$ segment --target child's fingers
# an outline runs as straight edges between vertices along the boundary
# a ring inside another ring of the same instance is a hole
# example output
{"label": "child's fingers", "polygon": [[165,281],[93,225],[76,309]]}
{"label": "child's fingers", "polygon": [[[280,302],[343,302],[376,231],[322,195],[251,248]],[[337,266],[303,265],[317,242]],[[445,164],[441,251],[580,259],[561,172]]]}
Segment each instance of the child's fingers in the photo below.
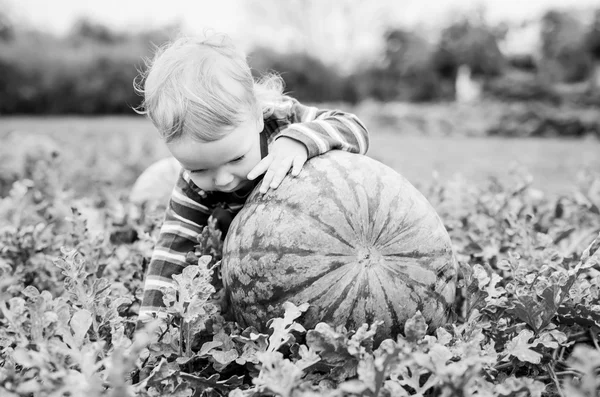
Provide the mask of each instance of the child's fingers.
{"label": "child's fingers", "polygon": [[306,158],[299,156],[298,156],[294,158],[293,162],[292,175],[294,176],[298,176],[302,168],[306,161]]}
{"label": "child's fingers", "polygon": [[284,158],[278,163],[273,165],[270,169],[274,169],[275,171],[269,187],[274,189],[278,187],[281,183],[289,171],[292,165],[292,159],[288,158]]}
{"label": "child's fingers", "polygon": [[262,180],[259,192],[263,194],[267,192],[272,179],[273,179],[274,172],[271,167],[266,173]]}
{"label": "child's fingers", "polygon": [[273,161],[273,157],[272,155],[268,155],[260,161],[248,174],[247,177],[249,180],[253,180],[267,171],[271,165]]}

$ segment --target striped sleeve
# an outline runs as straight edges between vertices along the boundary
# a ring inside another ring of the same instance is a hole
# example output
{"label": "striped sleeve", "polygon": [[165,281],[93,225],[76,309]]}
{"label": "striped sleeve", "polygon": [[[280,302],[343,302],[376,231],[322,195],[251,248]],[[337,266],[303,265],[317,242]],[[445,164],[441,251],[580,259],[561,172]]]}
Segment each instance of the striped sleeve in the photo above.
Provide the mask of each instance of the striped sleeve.
{"label": "striped sleeve", "polygon": [[278,111],[287,113],[291,123],[277,135],[277,138],[284,136],[300,141],[307,147],[309,158],[322,154],[333,149],[337,149],[355,153],[366,154],[369,145],[368,132],[363,123],[353,114],[335,110],[326,110],[300,104],[297,100],[289,98],[288,106],[284,107]]}
{"label": "striped sleeve", "polygon": [[151,319],[154,314],[162,317],[164,306],[161,288],[172,288],[174,282],[171,276],[181,273],[186,264],[185,258],[187,253],[193,250],[197,242],[196,238],[206,224],[211,213],[211,209],[202,203],[202,197],[192,189],[183,172],[179,177],[171,196],[153,253],[146,275],[142,302],[139,313],[139,323]]}

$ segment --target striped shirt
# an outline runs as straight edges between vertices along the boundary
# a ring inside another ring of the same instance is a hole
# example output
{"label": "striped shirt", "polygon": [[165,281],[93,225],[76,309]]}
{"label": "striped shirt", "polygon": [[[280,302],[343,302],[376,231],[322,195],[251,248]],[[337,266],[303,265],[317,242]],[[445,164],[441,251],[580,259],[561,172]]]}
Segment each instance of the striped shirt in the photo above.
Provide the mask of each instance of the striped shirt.
{"label": "striped shirt", "polygon": [[[221,207],[233,216],[238,213],[243,206],[249,191],[246,194],[202,191],[192,182],[188,173],[184,169],[179,177],[171,197],[146,276],[142,303],[139,314],[139,321],[150,319],[152,314],[163,315],[164,306],[161,289],[173,287],[173,275],[180,274],[187,264],[185,259],[188,252],[193,251],[197,242],[196,238],[208,221],[214,210]],[[285,97],[283,105],[275,109],[272,114],[265,118],[264,129],[261,133],[261,155],[264,159],[268,152],[268,146],[279,137],[288,137],[302,142],[307,147],[309,159],[334,149],[344,150],[349,152],[365,154],[368,148],[368,131],[355,115],[335,110],[325,110],[303,105],[293,98]],[[254,187],[260,182],[261,178],[254,181]]]}

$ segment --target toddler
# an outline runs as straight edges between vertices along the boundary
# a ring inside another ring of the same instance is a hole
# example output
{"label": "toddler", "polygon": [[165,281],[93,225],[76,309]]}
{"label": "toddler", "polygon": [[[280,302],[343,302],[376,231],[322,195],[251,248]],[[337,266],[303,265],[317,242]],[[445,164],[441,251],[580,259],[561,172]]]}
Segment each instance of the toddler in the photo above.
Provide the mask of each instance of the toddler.
{"label": "toddler", "polygon": [[151,120],[173,156],[181,164],[182,169],[170,200],[145,280],[143,300],[138,319],[144,321],[155,313],[159,315],[164,305],[160,288],[173,286],[172,275],[181,273],[186,264],[185,255],[194,249],[196,238],[213,214],[219,221],[217,225],[225,235],[231,218],[242,208],[247,197],[258,184],[261,193],[277,188],[288,173],[297,176],[308,159],[334,149],[364,154],[368,147],[368,134],[364,126],[354,115],[335,110],[323,110],[303,105],[283,93],[283,85],[280,77],[273,73],[255,82],[245,57],[225,34],[213,34],[203,38],[187,37],[178,39],[158,51],[143,76],[145,85],[136,87],[144,98],[141,111]]}

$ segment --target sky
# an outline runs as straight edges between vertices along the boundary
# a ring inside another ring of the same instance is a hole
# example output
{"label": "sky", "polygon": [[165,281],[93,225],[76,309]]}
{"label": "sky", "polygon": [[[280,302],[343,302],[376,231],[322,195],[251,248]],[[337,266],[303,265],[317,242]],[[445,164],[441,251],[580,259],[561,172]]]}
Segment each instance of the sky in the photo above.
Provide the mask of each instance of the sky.
{"label": "sky", "polygon": [[[74,0],[0,0],[0,6],[4,2],[18,19],[28,21],[32,24],[60,33],[67,31],[75,19],[83,15],[92,17],[115,27],[137,27],[163,24],[175,20],[180,20],[193,26],[207,26],[224,30],[235,30],[243,21],[248,8],[252,8],[251,4],[274,4],[299,3],[299,1],[281,0],[162,0],[158,1],[146,0],[110,0],[96,1]],[[379,0],[333,1],[321,0],[320,4],[330,4],[335,5],[347,3],[367,5],[373,9],[375,4],[385,8],[388,16],[401,22],[412,24],[438,20],[451,9],[465,10],[484,5],[491,20],[517,20],[530,18],[540,14],[549,7],[565,7],[565,3],[569,3],[569,8],[600,5],[600,0],[413,0]]]}
{"label": "sky", "polygon": [[[172,22],[180,22],[190,33],[201,32],[207,27],[228,33],[246,50],[258,43],[282,50],[290,48],[309,48],[324,60],[343,64],[347,60],[349,64],[353,62],[353,54],[376,53],[375,42],[381,43],[381,35],[387,26],[392,24],[409,28],[417,28],[426,33],[428,29],[433,31],[450,18],[484,7],[487,20],[492,23],[505,21],[514,24],[538,18],[549,8],[565,8],[567,2],[570,9],[588,9],[600,6],[600,0],[375,0],[135,0],[107,0],[97,1],[75,0],[0,0],[0,6],[8,10],[13,20],[60,34],[67,33],[74,21],[83,16],[101,22],[118,30],[137,29],[160,26]],[[514,52],[519,52],[519,47],[532,47],[534,35],[527,32],[513,39]]]}

